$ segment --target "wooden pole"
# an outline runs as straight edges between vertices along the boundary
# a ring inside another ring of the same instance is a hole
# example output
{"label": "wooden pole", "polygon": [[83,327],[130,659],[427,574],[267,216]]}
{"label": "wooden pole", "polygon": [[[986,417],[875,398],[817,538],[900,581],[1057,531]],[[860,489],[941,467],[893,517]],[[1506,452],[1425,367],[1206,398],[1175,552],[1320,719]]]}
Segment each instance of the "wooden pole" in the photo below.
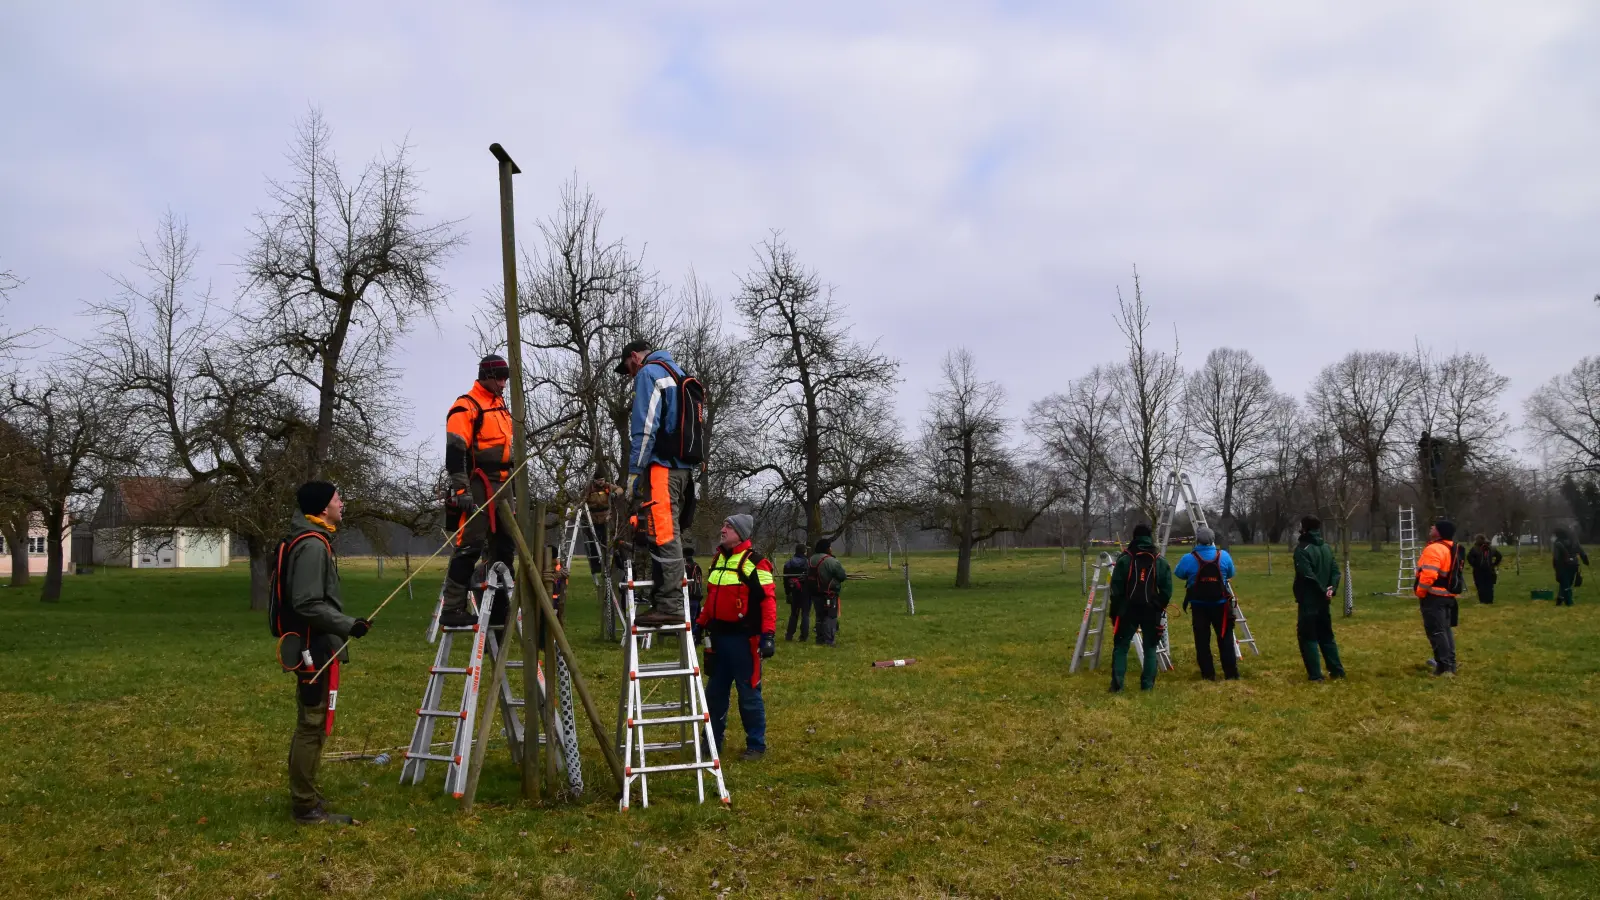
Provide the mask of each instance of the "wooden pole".
{"label": "wooden pole", "polygon": [[[522,369],[512,177],[522,171],[498,142],[488,148],[498,164],[504,294],[503,299],[507,333],[506,353],[510,377],[508,386],[513,423],[513,455],[518,464],[527,459],[526,422],[526,402]],[[522,770],[522,792],[526,799],[538,797],[537,769],[537,717],[525,713],[537,698],[537,646],[534,639],[538,620],[529,590],[518,590],[525,623],[522,633],[524,696],[528,705],[524,707],[525,735]],[[528,480],[525,465],[517,474],[514,484],[516,515],[506,517],[516,524],[510,530],[526,545],[530,517]],[[537,582],[537,558],[525,552],[518,559],[517,582],[521,587]]]}
{"label": "wooden pole", "polygon": [[[569,644],[541,580],[535,580],[533,595],[546,622],[557,649],[566,658],[574,690],[578,694],[597,741],[612,772],[619,794],[624,780],[622,765],[616,749],[602,724],[591,695],[578,667],[576,658]],[[519,531],[514,529],[511,533],[518,546],[519,553],[526,557],[532,557],[532,552],[526,539]],[[503,516],[507,514],[508,508],[502,499],[500,503]],[[524,752],[524,761],[529,757]]]}

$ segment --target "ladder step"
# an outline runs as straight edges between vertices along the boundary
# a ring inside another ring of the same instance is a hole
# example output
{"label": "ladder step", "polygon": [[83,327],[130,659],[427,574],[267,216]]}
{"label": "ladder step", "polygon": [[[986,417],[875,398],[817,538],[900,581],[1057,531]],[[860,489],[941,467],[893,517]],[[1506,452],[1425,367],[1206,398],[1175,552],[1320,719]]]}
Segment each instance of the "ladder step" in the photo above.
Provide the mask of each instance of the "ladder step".
{"label": "ladder step", "polygon": [[475,671],[475,667],[432,666],[429,670],[430,674],[447,675],[467,675],[471,674]]}
{"label": "ladder step", "polygon": [[641,626],[635,625],[633,628],[633,634],[644,634],[682,631],[686,632],[691,630],[691,626],[687,623],[662,626]]}
{"label": "ladder step", "polygon": [[664,702],[664,703],[642,704],[642,712],[660,712],[676,710],[680,710],[684,708],[683,702]]}
{"label": "ladder step", "polygon": [[636,680],[645,679],[690,676],[698,677],[700,673],[699,667],[692,668],[677,668],[658,670],[641,670],[630,673],[630,677]]}
{"label": "ladder step", "polygon": [[461,760],[456,756],[425,753],[412,753],[407,751],[402,753],[402,759],[411,760],[419,760],[459,764]]}
{"label": "ladder step", "polygon": [[475,632],[479,630],[477,623],[469,626],[443,626],[442,629],[445,632],[455,633],[456,632]]}
{"label": "ladder step", "polygon": [[625,776],[629,777],[662,772],[703,770],[708,769],[720,769],[720,760],[715,758],[711,760],[698,763],[686,763],[661,765],[624,767]]}
{"label": "ladder step", "polygon": [[700,722],[708,722],[710,718],[709,713],[703,713],[696,715],[685,715],[651,718],[627,718],[627,727],[643,727],[648,726]]}
{"label": "ladder step", "polygon": [[449,718],[458,718],[465,719],[467,716],[467,711],[463,710],[418,709],[417,714],[424,717]]}
{"label": "ladder step", "polygon": [[669,741],[663,741],[644,744],[643,747],[646,752],[658,752],[684,750],[692,750],[695,743],[691,740],[681,742]]}

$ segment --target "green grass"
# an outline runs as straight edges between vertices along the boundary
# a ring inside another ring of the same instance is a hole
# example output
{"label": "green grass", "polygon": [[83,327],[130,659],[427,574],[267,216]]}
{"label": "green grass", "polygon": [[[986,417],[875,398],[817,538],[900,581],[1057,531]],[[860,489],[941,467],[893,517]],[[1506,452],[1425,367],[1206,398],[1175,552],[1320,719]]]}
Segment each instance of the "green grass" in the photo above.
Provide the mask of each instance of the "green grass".
{"label": "green grass", "polygon": [[[1269,579],[1263,552],[1242,550],[1240,593],[1264,654],[1245,658],[1241,683],[1199,681],[1185,619],[1175,619],[1177,671],[1162,675],[1155,693],[1106,694],[1107,673],[1065,674],[1083,604],[1076,583],[1048,551],[979,559],[974,590],[953,591],[949,555],[915,557],[917,616],[905,616],[899,576],[878,560],[845,560],[876,579],[848,586],[838,649],[781,643],[765,677],[771,751],[762,763],[729,762],[733,809],[694,805],[690,776],[657,776],[650,809],[618,813],[595,744],[583,728],[588,793],[579,803],[522,804],[504,748],[492,747],[474,816],[464,818],[441,790],[437,765],[422,788],[398,786],[398,763],[325,762],[321,782],[333,805],[365,822],[351,829],[300,829],[289,822],[283,761],[294,716],[291,679],[277,672],[262,615],[244,609],[245,572],[104,571],[70,579],[61,605],[38,604],[34,589],[0,592],[0,880],[7,896],[696,897],[700,896],[1011,897],[1588,897],[1600,892],[1596,697],[1600,608],[1591,587],[1571,610],[1526,599],[1550,580],[1543,560],[1503,577],[1497,605],[1464,604],[1458,638],[1462,677],[1437,682],[1421,672],[1428,649],[1413,600],[1367,596],[1393,585],[1393,554],[1356,553],[1357,616],[1334,621],[1350,680],[1308,685],[1296,649],[1284,553]],[[437,575],[429,573],[416,601],[397,600],[353,651],[330,752],[405,744],[432,649],[422,638]],[[604,716],[614,709],[620,653],[599,639],[594,603],[574,601],[569,629]],[[398,582],[354,561],[345,567],[348,607],[365,612]],[[911,656],[915,667],[874,671],[871,660]]]}

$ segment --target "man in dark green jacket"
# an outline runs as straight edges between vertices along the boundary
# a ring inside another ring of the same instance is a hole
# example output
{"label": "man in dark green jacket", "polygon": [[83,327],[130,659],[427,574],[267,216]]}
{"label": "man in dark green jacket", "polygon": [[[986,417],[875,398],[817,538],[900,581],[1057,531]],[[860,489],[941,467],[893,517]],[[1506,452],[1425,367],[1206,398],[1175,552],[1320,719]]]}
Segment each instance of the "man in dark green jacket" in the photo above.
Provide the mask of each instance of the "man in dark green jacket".
{"label": "man in dark green jacket", "polygon": [[1109,613],[1115,623],[1110,692],[1123,691],[1128,655],[1135,630],[1140,631],[1144,655],[1140,689],[1148,691],[1154,688],[1159,666],[1157,650],[1162,634],[1164,612],[1172,597],[1172,570],[1166,560],[1157,554],[1150,526],[1142,523],[1134,527],[1132,540],[1115,564],[1110,585]]}
{"label": "man in dark green jacket", "polygon": [[831,540],[823,537],[814,544],[814,552],[808,561],[806,572],[802,580],[803,589],[807,598],[814,606],[816,617],[815,643],[819,645],[834,646],[836,641],[840,608],[840,592],[847,577],[844,567],[831,553]]}
{"label": "man in dark green jacket", "polygon": [[1332,628],[1330,604],[1341,577],[1331,548],[1321,534],[1321,520],[1315,516],[1307,516],[1302,519],[1298,545],[1294,554],[1295,573],[1292,589],[1298,608],[1297,635],[1309,680],[1316,682],[1324,680],[1321,661],[1326,661],[1329,678],[1345,678]]}
{"label": "man in dark green jacket", "polygon": [[314,480],[303,485],[296,494],[300,512],[294,519],[281,574],[284,605],[291,611],[295,632],[311,635],[308,641],[313,671],[320,670],[336,651],[339,659],[311,681],[312,672],[298,672],[298,722],[291,741],[288,763],[293,819],[300,824],[350,824],[351,816],[329,813],[315,783],[323,747],[330,723],[330,685],[335,684],[339,663],[348,662],[347,639],[364,637],[370,627],[367,621],[346,615],[342,609],[339,572],[330,541],[342,519],[343,502],[334,484]]}
{"label": "man in dark green jacket", "polygon": [[1579,565],[1580,561],[1586,565],[1590,562],[1584,549],[1576,538],[1565,527],[1557,527],[1554,531],[1555,540],[1552,545],[1552,556],[1555,575],[1558,583],[1556,606],[1573,605],[1573,588],[1581,583]]}

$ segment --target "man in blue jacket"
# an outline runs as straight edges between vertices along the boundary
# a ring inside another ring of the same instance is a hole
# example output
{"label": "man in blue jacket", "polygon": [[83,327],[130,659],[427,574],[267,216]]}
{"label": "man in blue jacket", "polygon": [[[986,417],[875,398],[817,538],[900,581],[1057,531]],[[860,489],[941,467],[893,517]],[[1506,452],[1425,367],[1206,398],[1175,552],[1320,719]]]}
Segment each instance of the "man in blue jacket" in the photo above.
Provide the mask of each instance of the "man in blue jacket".
{"label": "man in blue jacket", "polygon": [[682,533],[692,525],[695,502],[693,476],[694,463],[669,452],[669,439],[684,433],[680,417],[680,385],[687,376],[666,350],[655,350],[647,340],[634,340],[623,346],[615,372],[634,378],[634,387],[626,494],[636,504],[635,535],[650,547],[652,559],[652,585],[650,591],[651,610],[635,620],[638,625],[653,627],[684,623]]}
{"label": "man in blue jacket", "polygon": [[1215,546],[1214,532],[1208,526],[1196,529],[1194,549],[1177,564],[1173,575],[1186,581],[1187,587],[1183,608],[1191,612],[1197,660],[1203,678],[1214,681],[1216,677],[1210,646],[1213,630],[1218,636],[1218,650],[1225,679],[1234,681],[1239,677],[1233,632],[1231,579],[1235,576],[1234,564],[1229,553]]}

